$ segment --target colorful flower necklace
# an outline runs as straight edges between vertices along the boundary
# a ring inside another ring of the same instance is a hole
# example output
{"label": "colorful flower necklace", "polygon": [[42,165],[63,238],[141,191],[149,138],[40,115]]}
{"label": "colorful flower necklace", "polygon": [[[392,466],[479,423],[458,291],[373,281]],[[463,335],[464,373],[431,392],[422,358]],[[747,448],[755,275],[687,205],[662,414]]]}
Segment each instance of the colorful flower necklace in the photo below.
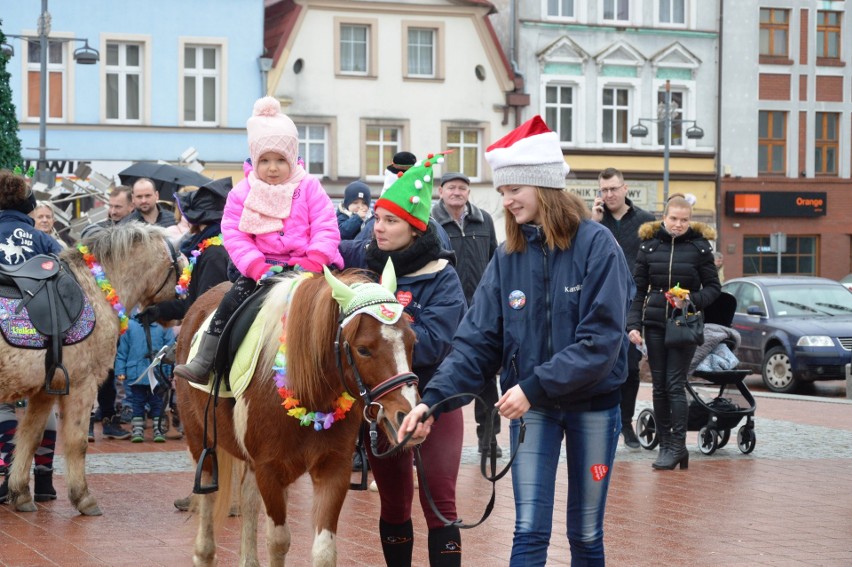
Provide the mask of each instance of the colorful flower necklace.
{"label": "colorful flower necklace", "polygon": [[[316,431],[328,430],[335,421],[344,419],[356,400],[346,392],[342,393],[335,402],[336,407],[333,412],[329,413],[314,411],[308,411],[300,405],[300,400],[295,397],[295,393],[286,386],[286,333],[279,338],[279,347],[273,364],[274,378],[279,394],[283,400],[282,405],[288,410],[287,414],[299,420],[301,426],[313,426]],[[286,326],[286,314],[282,319]]]}
{"label": "colorful flower necklace", "polygon": [[223,239],[221,233],[219,235],[205,239],[200,243],[196,249],[191,252],[188,264],[183,270],[175,289],[177,294],[181,297],[185,297],[188,292],[188,287],[191,281],[192,273],[198,258],[209,246],[219,246],[223,244]]}
{"label": "colorful flower necklace", "polygon": [[77,248],[95,279],[98,286],[104,294],[106,299],[117,313],[120,324],[120,336],[125,333],[129,324],[129,318],[124,307],[118,297],[117,293],[106,276],[102,266],[96,260],[94,256],[89,251],[88,247],[82,243],[78,243]]}

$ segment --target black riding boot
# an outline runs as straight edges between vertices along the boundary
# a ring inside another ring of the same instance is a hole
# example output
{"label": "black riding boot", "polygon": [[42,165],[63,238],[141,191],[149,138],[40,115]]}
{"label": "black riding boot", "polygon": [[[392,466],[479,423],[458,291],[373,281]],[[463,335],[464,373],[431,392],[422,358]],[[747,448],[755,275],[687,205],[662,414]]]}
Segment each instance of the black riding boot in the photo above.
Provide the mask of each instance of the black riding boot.
{"label": "black riding boot", "polygon": [[44,502],[57,499],[57,495],[52,482],[53,470],[42,470],[36,469],[34,472],[34,500],[37,502]]}
{"label": "black riding boot", "polygon": [[460,567],[462,559],[462,550],[460,533],[460,529],[456,526],[448,526],[436,529],[430,529],[428,533],[428,544],[430,567]]}
{"label": "black riding boot", "polygon": [[682,400],[670,400],[671,412],[671,422],[672,428],[668,452],[666,458],[654,464],[654,468],[662,470],[672,470],[679,464],[681,469],[688,469],[689,454],[686,445],[686,439],[688,416],[688,405],[685,398]]}
{"label": "black riding boot", "polygon": [[413,542],[413,526],[411,520],[401,524],[391,524],[380,519],[380,536],[384,558],[388,567],[410,567],[412,562]]}

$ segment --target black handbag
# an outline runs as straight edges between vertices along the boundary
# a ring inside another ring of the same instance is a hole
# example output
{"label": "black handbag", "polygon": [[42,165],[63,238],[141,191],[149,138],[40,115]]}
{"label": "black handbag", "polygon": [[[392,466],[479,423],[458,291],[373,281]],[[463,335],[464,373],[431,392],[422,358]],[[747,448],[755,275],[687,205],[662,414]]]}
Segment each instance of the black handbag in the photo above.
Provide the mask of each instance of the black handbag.
{"label": "black handbag", "polygon": [[670,316],[666,322],[665,340],[664,341],[666,347],[699,346],[704,344],[704,317],[702,311],[696,311],[690,312],[689,308],[692,304],[687,300],[682,309],[673,309]]}

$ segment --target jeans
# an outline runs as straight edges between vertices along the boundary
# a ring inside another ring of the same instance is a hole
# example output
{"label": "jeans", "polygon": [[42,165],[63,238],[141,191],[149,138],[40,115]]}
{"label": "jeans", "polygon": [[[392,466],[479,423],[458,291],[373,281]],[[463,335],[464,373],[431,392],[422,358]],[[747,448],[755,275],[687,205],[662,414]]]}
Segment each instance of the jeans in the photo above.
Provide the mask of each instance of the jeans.
{"label": "jeans", "polygon": [[526,430],[524,442],[518,447],[519,421],[513,419],[510,425],[511,448],[519,447],[512,468],[512,476],[516,513],[516,523],[510,565],[514,567],[543,566],[547,563],[547,553],[552,527],[552,515],[554,508],[554,489],[563,437],[565,441],[568,476],[567,531],[570,546],[572,567],[604,565],[603,525],[606,498],[621,425],[620,408],[616,406],[606,410],[577,412],[554,409],[532,409],[524,417]]}

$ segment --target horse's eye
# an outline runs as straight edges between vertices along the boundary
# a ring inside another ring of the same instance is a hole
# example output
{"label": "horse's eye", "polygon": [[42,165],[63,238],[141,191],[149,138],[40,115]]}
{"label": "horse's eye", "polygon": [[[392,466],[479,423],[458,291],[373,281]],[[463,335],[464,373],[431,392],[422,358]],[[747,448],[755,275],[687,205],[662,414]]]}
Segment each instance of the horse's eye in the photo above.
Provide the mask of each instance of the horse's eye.
{"label": "horse's eye", "polygon": [[363,357],[368,357],[370,356],[370,352],[368,348],[361,346],[356,349],[359,355]]}

